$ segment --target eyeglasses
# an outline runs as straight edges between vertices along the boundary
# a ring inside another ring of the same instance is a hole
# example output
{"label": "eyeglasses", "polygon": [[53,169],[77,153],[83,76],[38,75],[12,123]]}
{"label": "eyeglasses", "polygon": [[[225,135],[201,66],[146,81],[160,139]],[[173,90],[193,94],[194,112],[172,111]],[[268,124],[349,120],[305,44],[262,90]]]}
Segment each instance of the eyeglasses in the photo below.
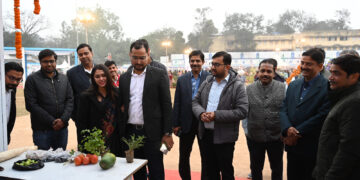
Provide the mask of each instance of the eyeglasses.
{"label": "eyeglasses", "polygon": [[215,63],[210,63],[211,66],[218,67],[222,65],[226,65],[225,64]]}
{"label": "eyeglasses", "polygon": [[47,64],[50,63],[51,64],[55,63],[55,60],[43,60],[39,63]]}
{"label": "eyeglasses", "polygon": [[7,76],[9,80],[14,82],[14,81],[18,83],[20,83],[24,80],[21,78],[16,78],[12,76],[6,75]]}

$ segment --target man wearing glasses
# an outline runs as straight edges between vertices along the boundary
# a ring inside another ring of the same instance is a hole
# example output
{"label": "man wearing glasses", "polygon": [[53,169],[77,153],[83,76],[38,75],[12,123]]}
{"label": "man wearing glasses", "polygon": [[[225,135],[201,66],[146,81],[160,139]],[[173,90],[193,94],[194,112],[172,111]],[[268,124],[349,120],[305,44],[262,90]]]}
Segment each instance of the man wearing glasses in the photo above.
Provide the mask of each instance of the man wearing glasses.
{"label": "man wearing glasses", "polygon": [[[131,43],[129,55],[132,64],[132,68],[120,76],[119,90],[120,98],[120,103],[123,107],[124,117],[127,123],[126,128],[126,134],[127,138],[134,134],[137,136],[145,136],[144,142],[144,146],[135,150],[134,154],[135,158],[147,159],[148,161],[147,168],[143,167],[133,175],[135,180],[147,180],[147,174],[149,174],[149,179],[156,179],[158,180],[165,179],[164,173],[163,154],[160,150],[161,145],[164,143],[169,151],[173,146],[171,114],[171,99],[169,87],[169,80],[167,76],[166,71],[149,65],[150,55],[150,50],[148,42],[144,39],[141,39]],[[149,173],[146,172],[148,168]]]}
{"label": "man wearing glasses", "polygon": [[47,150],[51,148],[55,149],[60,148],[66,149],[68,136],[67,126],[73,109],[73,93],[69,82],[66,76],[60,73],[56,69],[56,64],[57,56],[53,50],[45,49],[40,52],[38,56],[40,61],[41,69],[28,77],[25,83],[25,88],[24,93],[25,97],[26,109],[30,112],[31,118],[31,124],[33,132],[33,142],[40,149]]}
{"label": "man wearing glasses", "polygon": [[207,177],[212,180],[234,180],[234,169],[232,164],[235,142],[238,138],[240,120],[245,118],[247,116],[248,108],[248,99],[245,90],[244,84],[243,84],[235,71],[231,70],[231,55],[223,51],[215,53],[212,59],[212,63],[211,70],[212,76],[208,76],[206,80],[201,85],[197,94],[192,102],[192,107],[195,117],[199,119],[199,136],[201,140],[200,142],[203,150],[204,162],[206,164],[206,168]]}
{"label": "man wearing glasses", "polygon": [[5,76],[6,96],[6,111],[7,127],[8,145],[10,142],[10,134],[14,126],[15,121],[16,117],[16,89],[18,85],[22,82],[22,78],[24,70],[23,69],[18,63],[14,62],[9,62],[5,64]]}

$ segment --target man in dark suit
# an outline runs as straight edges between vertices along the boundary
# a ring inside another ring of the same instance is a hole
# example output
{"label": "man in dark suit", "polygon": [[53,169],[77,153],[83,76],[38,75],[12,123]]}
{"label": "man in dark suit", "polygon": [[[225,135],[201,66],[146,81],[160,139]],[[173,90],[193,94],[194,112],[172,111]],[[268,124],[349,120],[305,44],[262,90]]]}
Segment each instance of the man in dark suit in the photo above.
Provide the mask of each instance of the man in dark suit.
{"label": "man in dark suit", "polygon": [[[176,87],[174,105],[173,114],[172,118],[174,127],[173,130],[174,134],[180,137],[179,156],[179,174],[183,180],[191,180],[189,157],[192,150],[192,146],[196,135],[197,135],[198,123],[199,123],[196,117],[194,117],[192,110],[192,100],[195,96],[201,83],[204,81],[209,74],[208,72],[202,70],[202,66],[204,63],[204,54],[199,50],[194,50],[189,55],[189,60],[191,71],[183,75],[178,78]],[[205,170],[203,160],[202,162],[202,179],[207,179],[203,176],[205,175],[204,170]],[[202,155],[202,148],[199,146],[201,157]],[[198,143],[200,144],[198,138]]]}
{"label": "man in dark suit", "polygon": [[[74,102],[74,106],[71,118],[73,119],[76,124],[76,118],[77,106],[79,102],[80,96],[81,93],[90,87],[91,81],[90,77],[91,71],[94,65],[93,62],[93,55],[92,48],[87,44],[80,44],[77,48],[77,53],[81,64],[74,67],[67,71],[67,76],[73,90]],[[80,141],[79,136],[80,138],[80,132],[77,131],[77,138],[78,142]]]}
{"label": "man in dark suit", "polygon": [[328,99],[328,81],[320,73],[323,67],[324,59],[323,53],[317,48],[313,48],[306,51],[302,54],[301,63],[302,78],[295,80],[289,85],[280,115],[282,134],[284,138],[285,148],[287,152],[287,172],[288,180],[292,180],[296,179],[303,180],[313,179],[311,175],[315,165],[318,142],[321,129],[324,121],[329,111],[330,107]]}
{"label": "man in dark suit", "polygon": [[16,115],[16,89],[19,84],[22,80],[23,73],[24,71],[22,67],[18,63],[14,62],[9,62],[5,64],[5,81],[6,93],[5,91],[6,97],[6,109],[7,125],[7,129],[8,145],[10,142],[10,135],[15,123]]}
{"label": "man in dark suit", "polygon": [[[134,134],[137,136],[146,136],[144,146],[135,150],[134,154],[135,158],[147,159],[148,161],[149,178],[160,180],[164,179],[164,175],[163,154],[160,150],[161,145],[165,144],[170,151],[173,145],[173,140],[171,135],[172,131],[171,112],[171,99],[169,87],[169,82],[166,71],[148,65],[150,60],[150,49],[146,40],[141,39],[132,43],[130,47],[130,51],[129,55],[133,66],[132,70],[121,75],[119,84],[120,102],[123,107],[125,117],[127,121],[126,134],[127,137]],[[146,173],[147,175],[146,167],[144,167],[134,174],[134,180],[143,180],[147,179]]]}

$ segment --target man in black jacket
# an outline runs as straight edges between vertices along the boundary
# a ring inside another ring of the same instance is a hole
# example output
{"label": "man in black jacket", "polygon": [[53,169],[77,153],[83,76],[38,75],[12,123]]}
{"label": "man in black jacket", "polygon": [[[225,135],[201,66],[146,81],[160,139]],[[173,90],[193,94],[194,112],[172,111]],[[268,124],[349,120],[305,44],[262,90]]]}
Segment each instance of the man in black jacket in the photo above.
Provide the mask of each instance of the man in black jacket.
{"label": "man in black jacket", "polygon": [[25,97],[26,109],[30,112],[31,118],[31,124],[33,132],[33,143],[39,147],[37,148],[46,150],[50,148],[56,149],[61,148],[66,149],[67,144],[68,132],[67,128],[69,119],[73,109],[73,96],[70,84],[66,76],[56,71],[56,64],[57,56],[53,50],[45,49],[40,52],[38,56],[40,61],[41,69],[28,77],[26,81],[24,93]]}
{"label": "man in black jacket", "polygon": [[[137,149],[134,154],[136,158],[142,158],[148,160],[149,179],[154,179],[158,180],[164,179],[164,174],[163,155],[160,149],[162,143],[166,144],[167,148],[171,149],[173,145],[173,142],[171,134],[172,130],[171,113],[171,99],[169,87],[169,81],[165,71],[155,67],[148,65],[150,49],[146,40],[137,40],[131,44],[129,55],[133,66],[132,70],[121,75],[119,84],[120,100],[124,110],[127,124],[126,131],[128,137],[133,134],[138,136],[145,135],[145,140],[144,147]],[[134,174],[134,180],[143,180],[147,179],[146,174],[146,167],[144,167]]]}
{"label": "man in black jacket", "polygon": [[[204,54],[199,50],[194,50],[189,55],[189,60],[191,71],[179,77],[176,87],[174,105],[173,114],[172,114],[174,134],[180,137],[179,155],[179,174],[183,180],[191,180],[190,163],[189,161],[195,136],[197,136],[198,124],[199,123],[196,117],[194,117],[192,110],[192,101],[197,93],[199,87],[209,74],[207,71],[202,70],[202,66],[205,62],[204,58]],[[205,169],[203,161],[203,157],[202,158],[202,167],[201,172],[202,179],[206,179],[204,171]],[[199,146],[201,156],[203,156],[202,150],[203,149]],[[199,144],[199,138],[197,138]]]}
{"label": "man in black jacket", "polygon": [[24,71],[22,67],[18,63],[14,62],[9,62],[5,64],[5,76],[6,96],[6,107],[7,127],[8,145],[10,142],[10,134],[13,129],[15,123],[16,113],[16,89],[19,84],[22,80],[23,73]]}
{"label": "man in black jacket", "polygon": [[360,85],[358,81],[360,76],[360,58],[354,55],[343,55],[333,60],[330,69],[331,74],[329,78],[330,86],[329,100],[330,99],[332,108],[327,117],[322,128],[319,140],[319,145],[317,155],[316,167],[314,173],[317,180],[333,180],[337,179],[346,180],[360,180],[360,124],[359,118],[360,100]]}

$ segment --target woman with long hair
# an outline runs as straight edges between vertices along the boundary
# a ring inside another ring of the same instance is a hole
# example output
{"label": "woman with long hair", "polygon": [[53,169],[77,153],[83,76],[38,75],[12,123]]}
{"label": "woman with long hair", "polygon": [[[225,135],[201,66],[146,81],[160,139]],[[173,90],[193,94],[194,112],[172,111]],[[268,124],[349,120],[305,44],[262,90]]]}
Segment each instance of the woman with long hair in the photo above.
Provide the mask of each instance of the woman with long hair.
{"label": "woman with long hair", "polygon": [[[106,147],[110,149],[111,152],[118,156],[122,156],[123,152],[121,144],[121,137],[123,137],[125,132],[125,121],[121,118],[122,114],[119,104],[119,97],[117,89],[113,85],[110,73],[107,67],[101,64],[94,66],[91,73],[91,86],[85,91],[81,94],[78,108],[77,119],[77,123],[78,133],[85,129],[91,130],[95,127],[102,130],[103,134],[105,138],[105,143]],[[78,142],[78,144],[82,145],[82,142]]]}

